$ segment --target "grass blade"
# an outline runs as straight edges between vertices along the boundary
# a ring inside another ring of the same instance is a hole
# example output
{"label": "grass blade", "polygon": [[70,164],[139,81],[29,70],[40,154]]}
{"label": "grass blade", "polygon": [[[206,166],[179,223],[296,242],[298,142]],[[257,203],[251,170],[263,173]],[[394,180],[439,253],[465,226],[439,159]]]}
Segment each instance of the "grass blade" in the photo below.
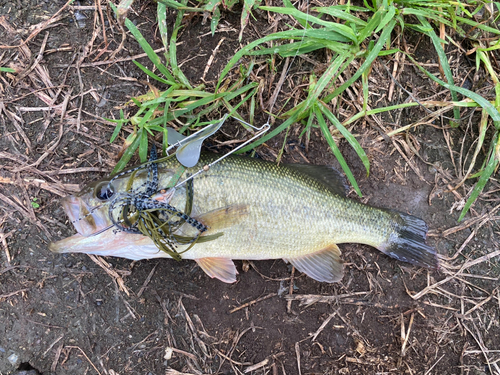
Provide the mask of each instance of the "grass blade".
{"label": "grass blade", "polygon": [[165,79],[160,77],[141,64],[137,61],[133,60],[133,63],[140,69],[149,76],[154,79],[165,84],[169,85],[173,85],[176,84],[172,81],[165,80]]}
{"label": "grass blade", "polygon": [[314,87],[309,93],[308,97],[304,102],[304,106],[303,111],[307,111],[318,99],[327,85],[343,71],[342,66],[344,67],[348,66],[355,56],[349,52],[343,54],[339,54],[323,74],[318,80]]}
{"label": "grass blade", "polygon": [[144,129],[138,129],[140,130],[136,133],[132,135],[132,141],[128,148],[126,149],[118,163],[116,165],[111,174],[112,175],[113,175],[123,170],[132,157],[139,144],[143,130]]}
{"label": "grass blade", "polygon": [[249,21],[249,18],[252,10],[256,3],[256,0],[245,0],[243,3],[243,8],[241,14],[240,27],[239,40],[241,43],[242,37],[242,35],[245,28]]}
{"label": "grass blade", "polygon": [[[329,6],[331,7],[315,7],[311,10],[321,13],[327,14],[335,18],[343,19],[345,21],[349,22],[365,27],[367,23],[359,18],[354,16],[351,14],[334,6]],[[369,9],[364,9],[367,10]]]}
{"label": "grass blade", "polygon": [[318,121],[318,123],[323,134],[332,151],[339,162],[345,174],[359,196],[362,197],[362,194],[356,181],[352,173],[334,140],[318,106],[314,106],[313,111]]}
{"label": "grass blade", "polygon": [[169,45],[168,38],[168,32],[166,16],[166,4],[159,2],[158,1],[157,8],[158,26],[163,45],[165,50],[164,52],[164,56],[167,62],[168,65],[169,62],[169,58],[168,49]]}
{"label": "grass blade", "polygon": [[[177,16],[170,41],[169,55],[169,59],[173,74],[179,81],[188,88],[191,89],[192,87],[187,79],[179,67],[177,61],[177,36],[179,31],[182,27],[182,22],[185,11],[179,10]],[[187,2],[187,0],[182,0],[182,4],[185,5]]]}
{"label": "grass blade", "polygon": [[297,19],[316,24],[324,26],[328,29],[336,32],[342,35],[347,38],[353,42],[357,43],[357,37],[353,31],[351,27],[341,24],[322,20],[309,14],[304,13],[294,8],[276,7],[270,7],[264,6],[258,8],[263,10],[277,13],[290,15]]}
{"label": "grass blade", "polygon": [[[440,60],[441,66],[444,72],[447,82],[453,85],[454,83],[453,74],[449,65],[447,57],[445,52],[441,44],[441,39],[437,37],[437,36],[432,27],[426,19],[420,16],[417,17],[423,26],[430,30],[426,33],[431,39]],[[454,117],[457,121],[457,123],[452,123],[451,126],[456,127],[460,121],[460,110],[458,107],[454,107]],[[458,101],[458,97],[456,91],[450,90],[451,95],[453,101]]]}
{"label": "grass blade", "polygon": [[203,11],[203,9],[192,7],[188,7],[185,5],[173,0],[157,0],[157,2],[168,6],[175,9],[184,11],[201,12]]}
{"label": "grass blade", "polygon": [[370,164],[369,159],[364,150],[353,135],[346,129],[338,119],[328,108],[325,104],[319,101],[317,105],[319,109],[327,118],[339,131],[342,135],[356,152],[358,156],[364,165],[367,172],[368,177],[370,169]]}
{"label": "grass blade", "polygon": [[[125,20],[125,25],[132,34],[146,54],[151,61],[162,74],[169,80],[173,82],[174,78],[168,70],[165,65],[162,64],[158,56],[150,45],[142,35],[136,26],[127,18]],[[116,15],[116,6],[110,2],[110,4]]]}
{"label": "grass blade", "polygon": [[443,81],[438,78],[421,66],[419,64],[411,55],[407,54],[406,55],[415,65],[419,69],[431,79],[447,89],[456,91],[465,96],[473,100],[480,106],[485,109],[492,118],[496,129],[500,131],[500,114],[496,108],[486,99],[482,97],[482,96],[467,89],[450,84]]}
{"label": "grass blade", "polygon": [[499,164],[499,161],[496,155],[495,150],[500,144],[500,138],[497,132],[494,137],[495,141],[495,145],[492,149],[487,166],[482,172],[478,182],[476,184],[462,211],[458,220],[459,222],[463,219],[470,208],[484,188],[489,179]]}
{"label": "grass blade", "polygon": [[484,31],[498,35],[500,35],[500,30],[493,28],[469,19],[457,16],[456,18],[458,22],[459,21]]}
{"label": "grass blade", "polygon": [[266,134],[262,137],[248,145],[239,150],[237,153],[242,153],[247,152],[260,145],[286,129],[297,121],[300,114],[300,108],[293,112],[289,118],[280,125],[273,130]]}
{"label": "grass blade", "polygon": [[215,34],[215,32],[219,23],[221,15],[219,7],[216,7],[214,11],[213,12],[210,23],[210,25],[212,36],[216,35]]}
{"label": "grass blade", "polygon": [[143,163],[147,161],[148,157],[148,132],[143,129],[139,137],[137,138],[140,138],[139,149],[139,155],[141,163]]}
{"label": "grass blade", "polygon": [[396,23],[395,18],[389,22],[387,26],[380,35],[379,39],[375,44],[372,50],[369,52],[360,68],[356,72],[353,76],[324,99],[324,103],[329,103],[332,99],[339,95],[344,91],[354,82],[360,77],[363,72],[369,68],[384,46],[389,39],[392,31]]}
{"label": "grass blade", "polygon": [[396,12],[396,8],[392,6],[388,8],[388,10],[386,14],[385,14],[377,28],[376,27],[375,33],[377,33],[382,29],[388,24],[390,20],[392,20]]}
{"label": "grass blade", "polygon": [[110,143],[111,143],[115,140],[119,133],[124,123],[128,122],[130,120],[126,119],[125,120],[123,109],[120,109],[120,119],[118,120],[111,120],[107,119],[110,121],[117,123],[117,124],[110,139]]}

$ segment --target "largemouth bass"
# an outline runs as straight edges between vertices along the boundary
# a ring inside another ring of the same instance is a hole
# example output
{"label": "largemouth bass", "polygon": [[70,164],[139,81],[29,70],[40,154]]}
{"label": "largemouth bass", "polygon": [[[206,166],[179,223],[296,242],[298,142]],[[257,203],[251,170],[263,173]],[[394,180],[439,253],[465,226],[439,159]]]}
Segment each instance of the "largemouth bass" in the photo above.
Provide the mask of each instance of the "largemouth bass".
{"label": "largemouth bass", "polygon": [[[396,211],[368,206],[345,197],[342,179],[334,169],[324,166],[302,165],[278,165],[261,160],[231,155],[192,179],[191,183],[167,192],[161,189],[169,184],[178,172],[180,164],[173,158],[158,164],[156,184],[149,199],[168,202],[169,206],[179,209],[178,220],[184,219],[183,224],[173,229],[178,238],[200,237],[196,243],[169,241],[183,259],[194,259],[208,275],[229,283],[236,281],[237,271],[232,259],[259,260],[281,258],[317,281],[333,283],[342,279],[343,270],[338,243],[357,243],[369,245],[398,260],[429,268],[439,268],[435,249],[425,243],[427,226],[421,219]],[[63,199],[63,207],[79,234],[51,244],[50,250],[60,253],[82,253],[120,257],[137,260],[172,256],[168,252],[162,251],[149,236],[127,230],[128,220],[118,226],[117,219],[127,206],[115,202],[129,192],[150,190],[151,171],[140,169],[124,175],[91,183],[78,194]],[[219,156],[203,153],[198,165],[185,171],[184,175],[189,176],[215,160]],[[189,218],[183,217],[182,210],[189,205]]]}

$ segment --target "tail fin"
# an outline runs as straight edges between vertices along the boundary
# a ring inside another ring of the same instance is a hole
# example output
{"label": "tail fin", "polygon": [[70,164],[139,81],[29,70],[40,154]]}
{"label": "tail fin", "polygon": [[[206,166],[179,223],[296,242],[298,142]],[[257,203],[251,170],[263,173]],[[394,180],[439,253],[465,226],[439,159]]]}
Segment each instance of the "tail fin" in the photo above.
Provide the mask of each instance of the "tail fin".
{"label": "tail fin", "polygon": [[395,232],[390,237],[388,241],[379,249],[384,253],[396,259],[414,264],[423,267],[434,269],[440,268],[435,248],[427,245],[425,241],[428,228],[424,221],[414,216],[391,210],[395,217]]}

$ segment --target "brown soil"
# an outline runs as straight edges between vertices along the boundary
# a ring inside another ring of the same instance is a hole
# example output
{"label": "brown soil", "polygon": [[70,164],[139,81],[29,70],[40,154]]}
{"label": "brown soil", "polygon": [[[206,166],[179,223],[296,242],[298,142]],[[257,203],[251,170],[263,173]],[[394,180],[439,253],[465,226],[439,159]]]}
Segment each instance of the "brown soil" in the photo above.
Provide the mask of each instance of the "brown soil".
{"label": "brown soil", "polygon": [[[64,1],[0,1],[0,65],[19,68],[18,75],[1,74],[0,85],[0,375],[35,369],[44,374],[241,374],[500,374],[500,264],[486,255],[498,255],[499,226],[497,221],[498,183],[493,179],[463,225],[453,232],[461,207],[470,186],[449,192],[459,180],[456,172],[476,130],[479,118],[473,114],[460,128],[450,128],[446,119],[438,118],[433,124],[416,127],[404,136],[386,140],[378,133],[412,123],[428,114],[422,109],[405,110],[373,120],[357,122],[352,130],[370,157],[371,169],[369,177],[353,150],[341,140],[340,146],[360,185],[365,203],[400,210],[423,218],[430,227],[429,241],[443,257],[451,257],[466,243],[459,256],[445,263],[454,267],[433,272],[396,261],[367,246],[351,244],[341,246],[345,263],[345,277],[339,284],[322,284],[292,270],[281,259],[237,264],[240,274],[236,283],[229,286],[206,276],[194,262],[166,260],[133,261],[108,257],[100,266],[99,259],[80,254],[52,254],[47,243],[74,234],[60,206],[60,197],[78,190],[77,186],[101,177],[112,169],[122,145],[108,143],[114,127],[100,119],[118,116],[117,106],[148,91],[143,73],[127,58],[143,52],[130,35],[116,63],[103,63],[118,46],[121,35],[102,1],[109,50],[98,56],[105,44],[101,32],[92,43],[93,34],[102,30],[100,24],[94,28],[95,9],[64,8],[59,19],[31,38],[32,26],[45,21],[65,5]],[[178,47],[178,58],[189,81],[198,85],[214,48],[225,38],[205,78],[209,87],[238,48],[239,12],[224,12],[220,31],[211,37],[209,21],[204,24],[202,17],[187,18]],[[330,165],[336,162],[318,129],[313,129],[307,152],[297,124],[287,139],[283,161]],[[155,3],[137,2],[130,17],[156,49],[161,46],[155,22]],[[409,65],[397,77],[404,87],[422,100],[439,90]],[[371,106],[389,105],[386,96],[391,82],[382,66],[373,66]],[[420,62],[436,63],[431,42],[406,36]],[[274,160],[284,142],[281,135],[256,151],[265,159]],[[262,13],[245,31],[244,43],[270,27]],[[297,58],[290,73],[322,68]],[[449,50],[458,68],[470,72],[468,61]],[[409,96],[396,85],[392,104],[405,101]],[[321,51],[313,56],[320,63],[326,61]],[[82,1],[77,5],[94,7],[96,3]],[[74,16],[85,15],[85,25]],[[172,10],[168,19],[172,23],[176,16]],[[39,50],[44,50],[43,58],[37,60]],[[88,93],[95,88],[96,99]],[[277,60],[278,73],[283,61]]]}

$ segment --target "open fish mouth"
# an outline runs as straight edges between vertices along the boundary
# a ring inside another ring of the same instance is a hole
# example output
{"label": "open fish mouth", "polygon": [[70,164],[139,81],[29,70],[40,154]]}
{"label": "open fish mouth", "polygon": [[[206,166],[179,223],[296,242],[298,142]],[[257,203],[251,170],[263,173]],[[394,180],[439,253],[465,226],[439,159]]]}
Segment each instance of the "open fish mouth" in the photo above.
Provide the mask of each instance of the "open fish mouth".
{"label": "open fish mouth", "polygon": [[78,233],[58,241],[49,244],[49,248],[52,252],[59,253],[82,253],[106,256],[114,256],[137,260],[147,258],[165,257],[163,252],[159,251],[149,238],[140,234],[133,234],[120,231],[116,232],[111,229],[112,225],[108,217],[108,205],[105,205],[93,207],[86,203],[85,199],[71,195],[62,199],[62,206],[69,219]]}
{"label": "open fish mouth", "polygon": [[69,219],[78,233],[83,236],[86,237],[93,235],[105,229],[109,226],[108,221],[106,218],[105,213],[107,211],[106,207],[96,208],[91,208],[80,198],[79,198],[72,195],[67,197],[63,198],[62,203],[63,208]]}

